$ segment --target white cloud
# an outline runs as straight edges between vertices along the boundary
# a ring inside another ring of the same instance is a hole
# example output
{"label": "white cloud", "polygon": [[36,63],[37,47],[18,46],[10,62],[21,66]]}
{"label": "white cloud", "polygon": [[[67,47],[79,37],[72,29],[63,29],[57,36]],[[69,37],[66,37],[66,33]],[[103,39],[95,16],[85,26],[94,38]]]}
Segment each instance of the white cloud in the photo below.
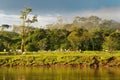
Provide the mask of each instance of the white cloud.
{"label": "white cloud", "polygon": [[120,20],[120,7],[116,7],[112,8],[104,8],[97,10],[91,10],[83,11],[72,13],[73,16],[83,16],[88,17],[92,15],[94,15],[104,19],[111,19],[116,20]]}
{"label": "white cloud", "polygon": [[[19,17],[21,16],[19,15],[10,15],[2,13],[0,13],[0,25],[4,24],[15,25],[20,25],[22,23]],[[42,16],[38,15],[38,22],[31,24],[34,26],[40,27],[41,26],[45,26],[47,24],[54,23],[56,21],[56,17],[54,16],[46,15],[48,16]],[[32,15],[28,16],[30,17],[34,16]]]}
{"label": "white cloud", "polygon": [[0,13],[0,25],[3,24],[10,24],[11,25],[16,24],[20,24],[19,16],[17,15],[9,15],[2,13]]}
{"label": "white cloud", "polygon": [[40,25],[44,26],[48,24],[50,24],[56,22],[56,16],[40,16],[39,14],[38,18],[38,22],[34,24],[40,26],[42,26]]}
{"label": "white cloud", "polygon": [[[104,8],[97,10],[91,10],[81,11],[68,13],[64,13],[63,15],[56,13],[47,15],[47,14],[42,15],[38,15],[38,22],[34,23],[33,25],[38,27],[48,25],[46,24],[55,23],[57,21],[57,17],[59,16],[63,16],[63,18],[64,18],[66,22],[70,22],[73,18],[73,17],[77,16],[81,16],[88,17],[92,15],[94,15],[104,19],[111,19],[119,21],[120,19],[120,7],[116,7],[118,8]],[[2,11],[0,11],[0,25],[3,24],[16,25],[20,25],[21,23],[21,21],[19,17],[21,16],[19,15],[10,15],[6,14]]]}

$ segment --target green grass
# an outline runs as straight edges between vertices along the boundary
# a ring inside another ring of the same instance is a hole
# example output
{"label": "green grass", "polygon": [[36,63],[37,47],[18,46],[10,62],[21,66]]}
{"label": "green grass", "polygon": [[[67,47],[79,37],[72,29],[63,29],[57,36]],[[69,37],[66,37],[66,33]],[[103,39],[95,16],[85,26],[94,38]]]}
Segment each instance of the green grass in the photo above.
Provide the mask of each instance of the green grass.
{"label": "green grass", "polygon": [[6,52],[0,52],[0,55],[6,55],[8,53]]}
{"label": "green grass", "polygon": [[[55,65],[77,65],[82,66],[80,65],[87,66],[91,66],[93,64],[99,64],[99,66],[110,66],[108,67],[118,66],[119,68],[120,64],[120,51],[116,51],[111,54],[111,53],[99,51],[85,51],[82,53],[76,51],[75,53],[75,51],[67,52],[51,51],[40,51],[42,52],[32,53],[34,52],[29,52],[23,55],[0,55],[0,66],[43,66],[48,65],[46,66],[50,65],[48,66]],[[96,63],[97,62],[99,63]]]}

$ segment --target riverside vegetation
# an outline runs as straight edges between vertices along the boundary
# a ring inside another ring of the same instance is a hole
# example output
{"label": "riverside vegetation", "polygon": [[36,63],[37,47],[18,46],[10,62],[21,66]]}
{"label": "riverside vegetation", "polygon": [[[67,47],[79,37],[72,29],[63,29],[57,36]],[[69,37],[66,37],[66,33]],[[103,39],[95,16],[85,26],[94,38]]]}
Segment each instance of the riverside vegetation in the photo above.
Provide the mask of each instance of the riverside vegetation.
{"label": "riverside vegetation", "polygon": [[14,66],[21,67],[19,66],[26,67],[67,67],[65,66],[70,67],[79,67],[83,68],[88,67],[94,68],[105,67],[120,67],[120,54],[119,56],[120,52],[119,51],[115,51],[114,54],[108,53],[108,52],[92,51],[85,51],[81,53],[82,52],[76,52],[78,51],[74,52],[75,51],[69,52],[63,52],[51,51],[45,52],[47,51],[41,51],[43,52],[33,53],[30,52],[23,55],[10,55],[6,56],[8,55],[3,56],[5,55],[0,56],[0,66],[3,67],[16,67]]}
{"label": "riverside vegetation", "polygon": [[[59,17],[55,24],[51,24],[45,25],[47,26],[43,28],[39,27],[39,25],[35,27],[33,27],[29,24],[31,24],[38,21],[37,18],[37,16],[33,16],[32,20],[28,18],[29,13],[33,10],[31,8],[27,8],[21,13],[20,18],[23,20],[22,25],[18,26],[10,26],[6,24],[1,25],[0,28],[0,51],[13,51],[20,50],[20,48],[22,52],[35,51],[47,50],[46,51],[62,50],[60,49],[65,50],[75,51],[79,50],[84,51],[98,51],[107,50],[112,53],[112,51],[116,50],[120,50],[120,24],[118,21],[102,19],[96,16],[84,17],[77,16],[73,19],[71,23],[65,23],[63,18],[61,17]],[[12,27],[12,30],[7,30],[9,31],[5,30],[10,27]]]}
{"label": "riverside vegetation", "polygon": [[[0,26],[0,54],[0,66],[40,66],[45,65],[49,66],[57,64],[69,64],[73,66],[78,66],[76,65],[83,66],[92,66],[96,67],[103,66],[119,66],[120,62],[119,54],[120,46],[120,22],[113,20],[102,19],[96,16],[84,17],[76,16],[72,21],[71,19],[71,23],[67,23],[62,17],[58,17],[58,20],[53,24],[49,24],[45,26],[47,27],[42,28],[38,26],[34,27],[29,24],[31,24],[35,22],[37,22],[37,16],[33,16],[32,20],[28,18],[29,13],[33,10],[30,8],[26,8],[20,15],[23,22],[21,26],[17,25],[12,26],[12,27],[12,30],[7,30],[7,28],[11,27],[10,25],[4,24]],[[18,55],[19,51],[19,50],[23,51],[20,53],[27,52],[38,52],[37,54],[27,55]],[[97,52],[99,54],[93,54]],[[118,51],[117,53],[113,51]],[[54,52],[54,51],[58,51],[59,52]]]}

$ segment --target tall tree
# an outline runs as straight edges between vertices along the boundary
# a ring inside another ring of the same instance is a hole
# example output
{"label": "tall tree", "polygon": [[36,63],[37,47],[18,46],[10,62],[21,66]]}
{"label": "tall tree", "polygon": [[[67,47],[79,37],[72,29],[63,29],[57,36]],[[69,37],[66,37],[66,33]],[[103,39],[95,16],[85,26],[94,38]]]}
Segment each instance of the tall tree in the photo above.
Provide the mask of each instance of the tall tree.
{"label": "tall tree", "polygon": [[22,27],[21,35],[22,39],[21,44],[21,51],[24,52],[25,48],[24,50],[25,42],[25,37],[26,31],[26,27],[29,27],[31,23],[37,22],[37,16],[33,16],[33,18],[31,19],[28,18],[29,13],[32,12],[32,9],[28,7],[27,7],[22,11],[21,12],[21,17],[20,17],[22,20],[22,24],[21,29]]}

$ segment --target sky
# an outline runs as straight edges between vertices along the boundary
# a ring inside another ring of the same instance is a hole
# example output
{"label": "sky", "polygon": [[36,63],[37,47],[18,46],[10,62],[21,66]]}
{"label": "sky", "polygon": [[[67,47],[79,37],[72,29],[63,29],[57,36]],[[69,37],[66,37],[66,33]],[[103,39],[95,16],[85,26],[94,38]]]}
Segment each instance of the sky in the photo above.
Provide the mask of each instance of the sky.
{"label": "sky", "polygon": [[87,17],[93,15],[97,16],[101,18],[111,19],[115,20],[120,21],[120,0],[0,0],[0,25],[5,24],[13,25],[17,25],[21,24],[21,20],[19,19],[20,15],[20,10],[21,12],[24,8],[25,7],[31,7],[33,10],[32,14],[38,15],[38,22],[32,25],[37,26],[44,26],[48,24],[55,23],[57,21],[57,17],[62,16],[65,21],[68,22],[74,18],[76,16],[80,16]]}

